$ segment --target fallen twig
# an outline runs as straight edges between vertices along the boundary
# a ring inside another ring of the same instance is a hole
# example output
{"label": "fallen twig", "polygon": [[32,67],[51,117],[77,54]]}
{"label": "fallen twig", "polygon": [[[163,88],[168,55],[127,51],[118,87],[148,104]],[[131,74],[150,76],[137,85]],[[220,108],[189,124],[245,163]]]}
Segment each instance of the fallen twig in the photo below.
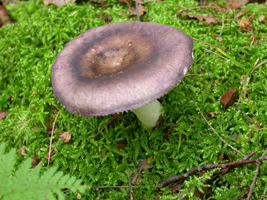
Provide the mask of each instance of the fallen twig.
{"label": "fallen twig", "polygon": [[128,179],[129,183],[130,196],[130,200],[134,200],[135,198],[133,192],[132,184],[131,183],[131,179],[134,172],[135,171],[131,171],[129,175],[129,181]]}
{"label": "fallen twig", "polygon": [[262,65],[266,63],[267,63],[267,59],[266,61],[264,61],[260,63],[252,69],[252,70],[250,74],[250,77],[252,75],[254,71]]}
{"label": "fallen twig", "polygon": [[53,138],[54,131],[57,118],[61,110],[59,110],[54,120],[53,124],[52,131],[50,139],[50,143],[49,148],[48,157],[47,170],[48,170],[51,157],[52,142]]}
{"label": "fallen twig", "polygon": [[[244,159],[233,162],[226,163],[220,164],[208,164],[198,167],[196,167],[192,169],[184,174],[175,176],[172,176],[167,179],[160,184],[158,184],[156,188],[153,190],[157,191],[162,188],[171,183],[184,180],[190,176],[202,171],[205,170],[217,168],[221,168],[223,169],[234,166],[239,165],[249,164],[252,163],[256,163],[260,162],[264,160],[267,160],[267,156],[265,155],[264,155],[259,158],[251,160],[248,160],[250,157],[256,153],[254,152],[252,152],[252,153],[245,157]],[[247,160],[243,160],[246,158]]]}
{"label": "fallen twig", "polygon": [[[130,188],[130,186],[100,186],[95,189],[100,189],[113,188]],[[136,186],[131,186],[133,188]]]}
{"label": "fallen twig", "polygon": [[219,139],[233,150],[237,152],[241,155],[245,157],[246,155],[241,152],[226,142],[216,131],[209,123],[203,114],[193,98],[192,99],[193,101],[200,113],[206,122],[212,130],[214,133],[214,134],[218,135],[216,136],[220,138]]}

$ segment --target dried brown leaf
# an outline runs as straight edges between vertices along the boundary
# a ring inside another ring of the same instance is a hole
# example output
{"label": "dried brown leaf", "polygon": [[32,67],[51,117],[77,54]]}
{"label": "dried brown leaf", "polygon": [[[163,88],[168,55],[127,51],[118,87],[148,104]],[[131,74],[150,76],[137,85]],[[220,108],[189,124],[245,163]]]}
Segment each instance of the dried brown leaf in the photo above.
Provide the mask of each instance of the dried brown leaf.
{"label": "dried brown leaf", "polygon": [[210,14],[206,16],[191,14],[186,13],[182,13],[181,15],[186,16],[190,18],[197,19],[202,22],[204,22],[208,24],[214,23],[215,25],[217,22],[217,17],[215,17],[211,14]]}
{"label": "dried brown leaf", "polygon": [[59,131],[60,136],[59,134],[59,136],[61,140],[65,143],[68,143],[70,141],[71,137],[71,134],[73,134],[69,132]]}
{"label": "dried brown leaf", "polygon": [[0,5],[0,27],[4,25],[6,25],[14,23],[14,21],[9,14],[5,7],[6,6]]}
{"label": "dried brown leaf", "polygon": [[215,115],[218,115],[218,112],[206,112],[202,113],[205,115],[205,114],[210,116],[210,117],[214,118],[218,117]]}
{"label": "dried brown leaf", "polygon": [[216,37],[216,41],[217,40],[220,42],[224,39],[220,37]]}
{"label": "dried brown leaf", "polygon": [[[128,4],[135,4],[136,0],[119,0],[119,3],[130,5]],[[144,1],[142,0],[138,0],[138,4],[140,4],[144,5]]]}
{"label": "dried brown leaf", "polygon": [[[146,12],[146,10],[144,6],[142,5],[138,5],[138,12],[139,16],[143,16]],[[130,12],[130,16],[136,16],[136,9],[131,7],[128,7],[128,11]]]}
{"label": "dried brown leaf", "polygon": [[122,17],[126,17],[127,15],[127,13],[121,12],[120,13]]}
{"label": "dried brown leaf", "polygon": [[252,27],[251,20],[249,19],[243,19],[245,20],[241,20],[239,21],[239,25],[240,27],[242,32],[243,32],[247,31],[245,32],[251,32],[252,31]]}
{"label": "dried brown leaf", "polygon": [[153,161],[151,164],[150,159],[151,161],[153,157],[152,156],[147,159],[143,159],[138,161],[139,162],[137,171],[135,176],[133,180],[132,179],[132,183],[135,183],[137,181],[142,170],[147,171],[152,168],[154,164]]}
{"label": "dried brown leaf", "polygon": [[80,193],[77,194],[77,199],[80,200],[82,197]]}
{"label": "dried brown leaf", "polygon": [[110,15],[106,14],[102,14],[101,13],[100,18],[106,22],[106,24],[108,24],[112,21],[112,17]]}
{"label": "dried brown leaf", "polygon": [[0,120],[4,119],[9,113],[9,112],[0,111]]}
{"label": "dried brown leaf", "polygon": [[238,91],[236,89],[232,89],[228,91],[222,96],[220,101],[221,103],[224,107],[226,109],[230,106],[232,106],[236,101],[238,97]]}
{"label": "dried brown leaf", "polygon": [[241,7],[242,6],[246,5],[249,1],[250,0],[226,0],[229,2],[233,9],[237,9]]}
{"label": "dried brown leaf", "polygon": [[255,15],[255,13],[254,13],[249,17],[251,18],[241,20],[239,21],[239,25],[241,29],[242,32],[252,32],[253,28],[252,30],[252,26],[251,22]]}
{"label": "dried brown leaf", "polygon": [[47,6],[51,4],[53,4],[59,7],[62,6],[63,6],[69,3],[73,4],[77,1],[75,0],[70,0],[72,1],[66,0],[43,0],[44,4]]}
{"label": "dried brown leaf", "polygon": [[152,155],[151,157],[150,157],[147,159],[145,159],[139,160],[138,171],[140,171],[141,173],[142,170],[147,171],[152,168],[154,164],[152,161],[152,163],[149,161],[153,159]]}
{"label": "dried brown leaf", "polygon": [[32,161],[32,168],[36,167],[39,163],[41,160],[39,158],[38,154],[35,155],[37,156],[31,155]]}
{"label": "dried brown leaf", "polygon": [[23,156],[26,156],[25,149],[27,147],[23,146],[17,151],[17,152]]}
{"label": "dried brown leaf", "polygon": [[125,141],[120,141],[116,142],[116,144],[117,148],[124,149],[126,146],[127,142]]}
{"label": "dried brown leaf", "polygon": [[265,16],[263,14],[259,16],[258,20],[260,23],[264,22]]}

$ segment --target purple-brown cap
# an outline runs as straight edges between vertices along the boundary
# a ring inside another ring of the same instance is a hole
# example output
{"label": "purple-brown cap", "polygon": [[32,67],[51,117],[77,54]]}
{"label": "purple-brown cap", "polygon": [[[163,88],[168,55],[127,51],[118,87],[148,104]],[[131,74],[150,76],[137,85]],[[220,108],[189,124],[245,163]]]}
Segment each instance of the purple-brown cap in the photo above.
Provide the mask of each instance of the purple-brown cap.
{"label": "purple-brown cap", "polygon": [[136,22],[120,22],[102,26],[86,31],[68,43],[58,55],[55,62],[52,67],[52,75],[51,80],[54,93],[60,102],[64,105],[66,109],[73,113],[78,113],[84,116],[100,116],[134,109],[153,101],[162,96],[179,83],[190,67],[192,63],[192,55],[193,43],[191,38],[182,31],[172,27],[155,23],[147,22]]}

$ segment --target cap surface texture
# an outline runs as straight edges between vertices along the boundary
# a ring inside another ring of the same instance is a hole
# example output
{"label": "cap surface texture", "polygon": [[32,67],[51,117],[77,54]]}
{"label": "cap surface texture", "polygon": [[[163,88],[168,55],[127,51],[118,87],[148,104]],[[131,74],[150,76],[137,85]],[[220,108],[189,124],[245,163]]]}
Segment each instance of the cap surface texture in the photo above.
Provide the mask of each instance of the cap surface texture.
{"label": "cap surface texture", "polygon": [[68,43],[58,55],[51,69],[52,75],[51,79],[54,94],[67,110],[73,113],[78,113],[84,116],[99,116],[126,111],[140,107],[162,96],[179,83],[192,64],[192,55],[193,43],[191,38],[183,32],[175,28],[169,26],[148,22],[118,22],[91,29],[83,33]]}

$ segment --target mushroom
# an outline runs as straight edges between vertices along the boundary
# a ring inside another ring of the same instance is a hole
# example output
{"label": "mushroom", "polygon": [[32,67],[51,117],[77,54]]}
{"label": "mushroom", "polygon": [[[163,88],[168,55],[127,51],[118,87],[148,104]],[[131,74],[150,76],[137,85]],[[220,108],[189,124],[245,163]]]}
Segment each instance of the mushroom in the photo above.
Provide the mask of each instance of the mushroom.
{"label": "mushroom", "polygon": [[71,112],[90,117],[107,115],[132,110],[146,127],[150,128],[154,127],[161,114],[163,114],[163,107],[157,99],[165,94],[180,82],[183,76],[186,74],[192,63],[192,55],[193,43],[191,38],[182,31],[172,27],[155,23],[147,22],[119,22],[106,25],[91,29],[83,33],[68,43],[58,55],[51,69],[52,75],[51,79],[54,94],[67,110]]}

